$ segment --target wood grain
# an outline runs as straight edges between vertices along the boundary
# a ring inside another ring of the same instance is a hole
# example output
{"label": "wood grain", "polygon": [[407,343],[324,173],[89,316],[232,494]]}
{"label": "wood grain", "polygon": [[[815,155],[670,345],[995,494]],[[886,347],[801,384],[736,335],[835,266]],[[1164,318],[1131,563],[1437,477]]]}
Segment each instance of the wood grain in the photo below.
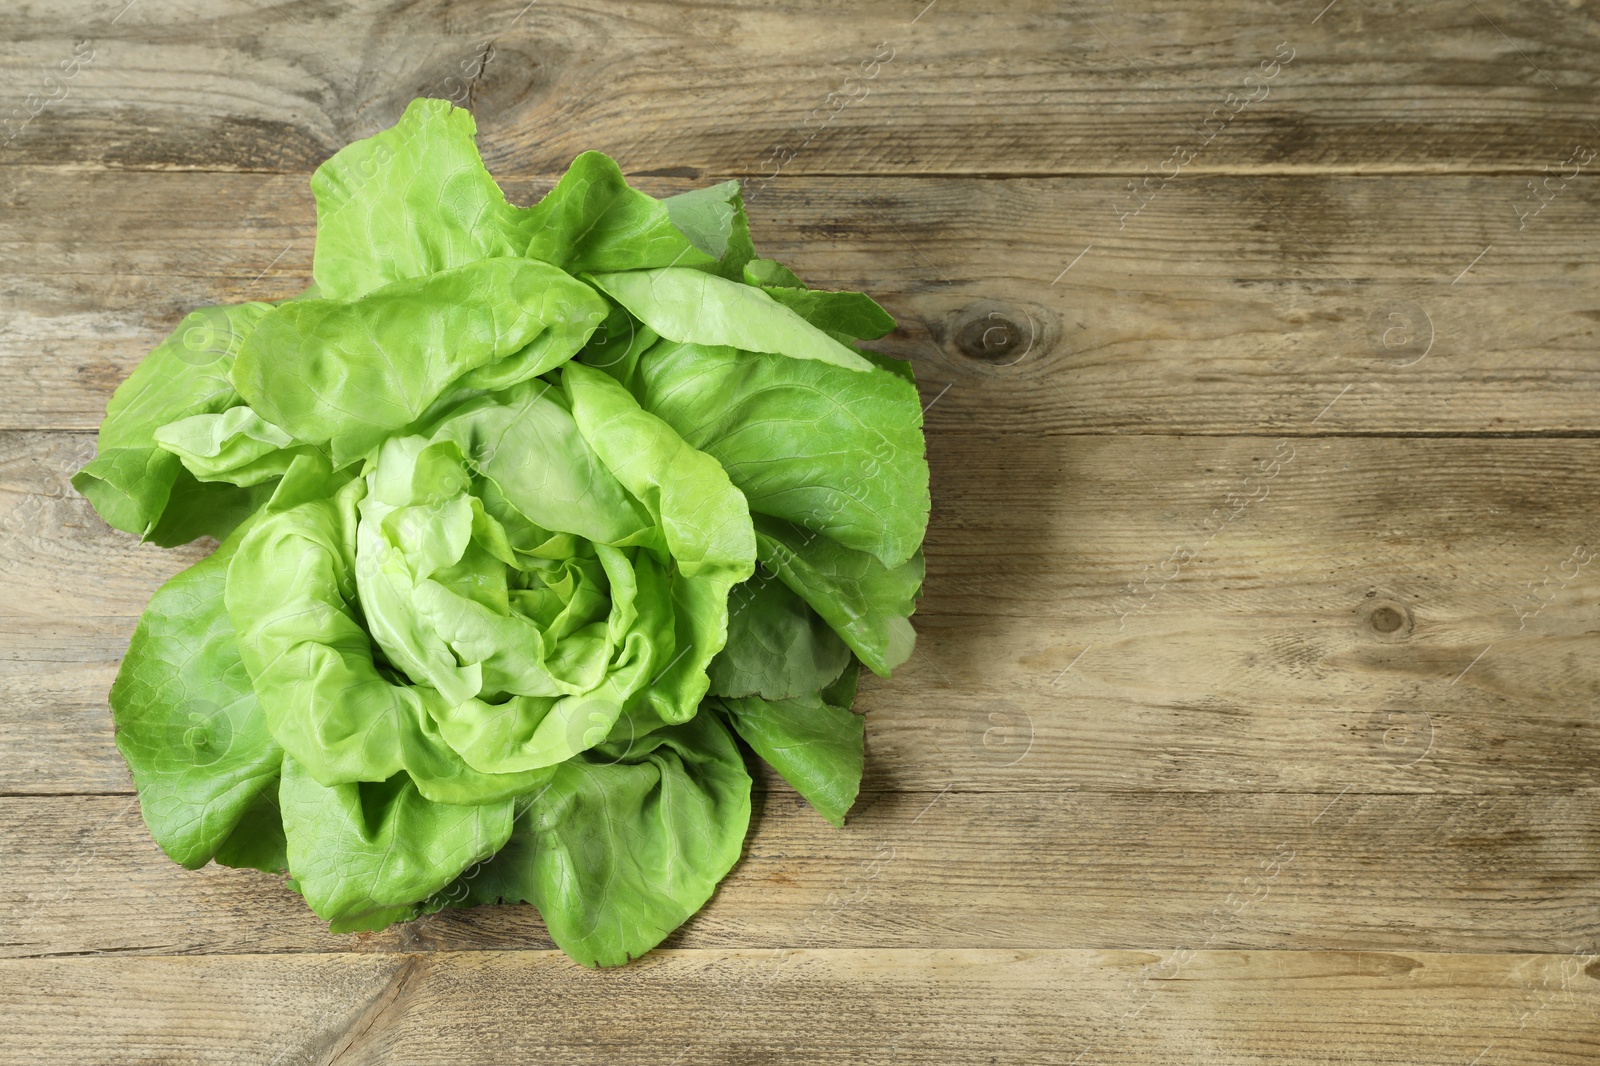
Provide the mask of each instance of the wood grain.
{"label": "wood grain", "polygon": [[[140,5],[118,18],[119,3],[25,0],[0,15],[0,65],[21,99],[82,38],[93,41],[94,55],[55,102],[10,142],[10,161],[118,167],[308,171],[345,143],[391,125],[412,97],[426,95],[470,101],[491,144],[490,162],[517,174],[552,174],[586,148],[606,150],[638,170],[689,170],[699,176],[762,175],[776,148],[795,152],[783,174],[1156,172],[1178,144],[1204,145],[1192,167],[1346,172],[1369,169],[1519,169],[1533,175],[1590,136],[1600,58],[1595,24],[1566,4],[1465,6],[1445,0],[1343,4],[1319,17],[1320,4],[1223,0],[1200,6],[1030,0],[1001,9],[917,0],[802,5],[772,1],[735,5],[673,0],[605,5],[507,0],[468,5],[435,0]],[[1255,97],[1208,143],[1202,134],[1249,96]],[[1294,57],[1270,79],[1258,80],[1274,53]]]}
{"label": "wood grain", "polygon": [[[1600,796],[1593,792],[1484,798],[1344,794],[973,793],[954,790],[868,794],[843,830],[832,829],[792,793],[768,796],[741,861],[708,907],[670,940],[680,946],[1040,948],[1141,947],[1515,951],[1600,948],[1592,886],[1600,875]],[[149,839],[130,796],[0,798],[0,906],[12,915],[0,956],[48,956],[103,952],[159,954],[546,947],[551,945],[535,912],[524,905],[450,912],[375,934],[332,936],[279,877],[215,867],[189,873],[167,860]]]}
{"label": "wood grain", "polygon": [[620,970],[592,974],[556,954],[533,951],[393,956],[325,955],[200,958],[89,958],[0,965],[0,988],[19,1016],[0,1059],[19,1066],[66,1054],[79,1060],[293,1064],[494,1061],[661,1064],[803,1062],[865,1064],[921,1062],[1168,1064],[1262,1062],[1306,1064],[1488,1061],[1546,1066],[1589,1063],[1599,1046],[1593,1020],[1600,993],[1593,956],[1327,952],[963,951],[909,949],[856,951],[665,951]]}
{"label": "wood grain", "polygon": [[[938,433],[1125,433],[1600,434],[1600,365],[1593,357],[1600,320],[1600,271],[1590,254],[1600,236],[1600,188],[1584,174],[1521,231],[1513,209],[1523,178],[1403,176],[1350,178],[1214,176],[1175,181],[1121,228],[1112,206],[1122,183],[1110,178],[1027,180],[817,178],[797,180],[751,206],[759,246],[822,286],[868,290],[899,318],[902,327],[876,346],[914,362]],[[315,210],[303,175],[134,173],[0,168],[0,247],[11,259],[0,306],[0,384],[12,399],[0,408],[0,428],[94,428],[113,389],[189,309],[207,304],[290,297],[309,284]],[[509,184],[515,202],[532,202],[548,184]],[[696,183],[658,180],[641,183],[662,195]]]}
{"label": "wood grain", "polygon": [[[1597,568],[1573,552],[1600,544],[1587,503],[1600,496],[1600,440],[1299,438],[1284,446],[1269,438],[958,435],[931,434],[935,511],[927,546],[929,575],[917,617],[921,649],[891,681],[864,686],[870,753],[867,789],[1085,789],[1487,794],[1592,788],[1599,759],[1600,611],[1594,594]],[[205,553],[201,545],[166,552],[107,528],[64,480],[88,450],[82,434],[0,435],[0,530],[12,531],[0,556],[0,627],[14,680],[0,691],[0,731],[13,753],[0,763],[0,792],[127,791],[129,781],[113,746],[103,696],[142,608],[161,581]]]}

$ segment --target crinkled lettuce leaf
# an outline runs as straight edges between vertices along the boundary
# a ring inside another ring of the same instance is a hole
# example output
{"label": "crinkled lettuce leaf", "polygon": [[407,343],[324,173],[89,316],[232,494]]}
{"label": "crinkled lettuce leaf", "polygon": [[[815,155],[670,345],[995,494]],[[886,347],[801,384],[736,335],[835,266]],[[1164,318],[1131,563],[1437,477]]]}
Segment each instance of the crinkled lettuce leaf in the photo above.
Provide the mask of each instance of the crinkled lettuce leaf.
{"label": "crinkled lettuce leaf", "polygon": [[110,694],[117,746],[127,761],[140,794],[142,813],[153,837],[170,858],[192,870],[213,859],[254,805],[276,792],[283,751],[270,734],[236,644],[236,635],[222,600],[228,565],[243,535],[235,533],[214,554],[172,577],[156,592],[139,621]]}
{"label": "crinkled lettuce leaf", "polygon": [[279,801],[288,843],[288,862],[298,887],[313,911],[337,932],[367,931],[417,916],[421,902],[440,890],[470,865],[493,854],[505,843],[512,829],[513,801],[509,798],[476,806],[429,801],[404,772],[384,781],[323,785],[291,756],[284,760]]}
{"label": "crinkled lettuce leaf", "polygon": [[476,371],[509,361],[516,367],[512,380],[494,380],[491,387],[503,388],[557,367],[578,351],[605,313],[605,305],[587,286],[546,263],[520,258],[498,258],[474,262],[423,277],[398,281],[349,302],[323,299],[290,302],[265,315],[245,342],[231,373],[240,395],[261,416],[301,442],[328,445],[337,467],[369,454],[387,436],[416,422],[449,387]]}
{"label": "crinkled lettuce leaf", "polygon": [[520,212],[508,204],[500,188],[483,165],[474,140],[476,126],[471,114],[440,99],[414,100],[394,127],[345,147],[318,168],[310,181],[318,212],[313,274],[322,299],[348,301],[398,281],[420,278],[492,258],[521,255],[527,244]]}
{"label": "crinkled lettuce leaf", "polygon": [[687,195],[691,199],[673,198],[663,202],[629,187],[616,163],[604,154],[592,151],[579,154],[554,188],[539,203],[522,214],[520,222],[529,240],[522,254],[560,266],[571,273],[634,270],[673,266],[713,269],[737,246],[736,229],[742,220],[742,207],[735,213],[736,190],[721,186]]}
{"label": "crinkled lettuce leaf", "polygon": [[870,341],[884,336],[895,328],[895,320],[879,305],[863,292],[813,290],[775,286],[763,286],[762,290],[775,300],[796,313],[812,325],[831,335]]}
{"label": "crinkled lettuce leaf", "polygon": [[729,630],[726,645],[710,665],[711,694],[724,697],[758,696],[768,700],[792,699],[817,692],[832,684],[851,662],[850,648],[818,613],[771,573],[763,572],[733,589],[729,597]]}
{"label": "crinkled lettuce leaf", "polygon": [[[769,700],[753,697],[723,699],[718,705],[737,734],[809,802],[829,822],[840,827],[858,795],[864,763],[864,717],[848,710],[849,695],[836,704],[834,693],[825,690],[790,699]],[[849,681],[853,693],[853,674]]]}
{"label": "crinkled lettuce leaf", "polygon": [[914,385],[875,367],[860,373],[821,361],[662,340],[641,356],[631,385],[642,406],[667,422],[689,443],[719,461],[755,512],[790,521],[895,567],[908,561],[921,545],[929,507],[928,472],[921,432],[921,406]]}
{"label": "crinkled lettuce leaf", "polygon": [[870,553],[847,548],[831,538],[782,519],[757,514],[755,522],[760,563],[771,570],[820,615],[867,666],[883,677],[910,658],[916,636],[909,620],[924,578],[924,561],[920,550],[898,566],[888,567]]}
{"label": "crinkled lettuce leaf", "polygon": [[[204,534],[223,536],[237,522],[239,493],[227,485],[201,489],[185,471],[178,456],[162,448],[154,438],[158,429],[185,416],[222,411],[240,402],[230,377],[235,358],[261,318],[274,310],[268,303],[203,308],[187,315],[169,337],[151,351],[113,395],[99,433],[96,457],[74,475],[72,482],[110,525],[167,546]],[[172,530],[166,536],[155,536],[165,517]],[[166,516],[169,505],[176,503],[177,515]],[[198,530],[188,537],[177,536],[190,528]]]}
{"label": "crinkled lettuce leaf", "polygon": [[688,722],[633,739],[621,739],[559,765],[548,786],[535,793],[517,821],[506,848],[463,881],[454,896],[465,904],[527,901],[537,906],[558,946],[585,966],[617,966],[650,950],[702,906],[739,857],[749,819],[751,779],[730,733],[714,713],[703,713]]}

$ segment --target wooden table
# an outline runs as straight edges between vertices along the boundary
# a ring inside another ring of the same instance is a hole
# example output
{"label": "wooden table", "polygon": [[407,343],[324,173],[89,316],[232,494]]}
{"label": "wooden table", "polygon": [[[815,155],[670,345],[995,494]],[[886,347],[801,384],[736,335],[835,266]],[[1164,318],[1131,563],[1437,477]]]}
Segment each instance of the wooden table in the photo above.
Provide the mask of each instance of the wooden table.
{"label": "wooden table", "polygon": [[[291,0],[21,0],[0,11],[6,109],[47,91],[43,69],[79,55],[76,73],[0,152],[0,533],[0,1063],[326,1063],[1593,1063],[1600,1054],[1600,360],[1599,32],[1592,4],[1487,0],[977,4],[968,0],[794,3]],[[274,878],[225,869],[182,872],[148,839],[112,737],[105,696],[140,609],[156,586],[207,549],[158,550],[109,529],[68,486],[116,383],[194,305],[289,296],[308,283],[315,223],[307,175],[339,145],[387,126],[417,94],[471,101],[487,161],[518,203],[538,197],[580,149],[602,148],[653,194],[744,177],[758,246],[818,283],[873,292],[903,324],[882,346],[914,362],[925,399],[935,498],[918,653],[891,682],[867,686],[869,780],[846,829],[834,831],[779,784],[769,784],[743,860],[706,909],[660,950],[621,971],[589,972],[563,958],[527,907],[448,914],[374,935],[333,936]]]}

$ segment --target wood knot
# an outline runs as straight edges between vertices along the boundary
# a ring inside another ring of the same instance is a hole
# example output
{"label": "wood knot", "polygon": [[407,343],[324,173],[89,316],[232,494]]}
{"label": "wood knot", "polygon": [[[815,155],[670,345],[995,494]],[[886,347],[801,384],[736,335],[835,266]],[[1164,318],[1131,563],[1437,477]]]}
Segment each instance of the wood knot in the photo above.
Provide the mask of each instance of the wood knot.
{"label": "wood knot", "polygon": [[1028,331],[998,311],[993,311],[982,317],[972,319],[962,324],[955,338],[956,347],[967,357],[995,363],[1009,363],[1026,345]]}
{"label": "wood knot", "polygon": [[1385,642],[1396,642],[1408,639],[1414,630],[1414,618],[1409,608],[1399,600],[1370,593],[1368,598],[1358,610],[1363,625],[1372,635]]}
{"label": "wood knot", "polygon": [[1391,606],[1385,605],[1378,608],[1371,613],[1369,620],[1374,629],[1382,633],[1391,633],[1399,629],[1405,622],[1404,615],[1397,609]]}
{"label": "wood knot", "polygon": [[957,312],[947,322],[944,335],[947,350],[971,365],[1003,368],[1038,359],[1048,350],[1054,339],[1054,324],[1046,313],[984,300],[971,304]]}

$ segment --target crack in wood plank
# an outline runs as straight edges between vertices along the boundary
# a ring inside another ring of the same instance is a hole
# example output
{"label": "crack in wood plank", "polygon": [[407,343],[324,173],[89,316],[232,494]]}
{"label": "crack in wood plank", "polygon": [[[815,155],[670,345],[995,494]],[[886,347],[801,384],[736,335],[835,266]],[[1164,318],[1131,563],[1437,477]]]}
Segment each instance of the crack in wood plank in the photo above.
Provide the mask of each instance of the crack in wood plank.
{"label": "crack in wood plank", "polygon": [[381,1034],[393,1015],[402,1008],[402,1001],[408,986],[420,969],[424,968],[424,955],[412,954],[396,969],[384,987],[375,994],[352,1022],[327,1042],[325,1055],[318,1061],[318,1066],[334,1066],[372,1042],[374,1031]]}

